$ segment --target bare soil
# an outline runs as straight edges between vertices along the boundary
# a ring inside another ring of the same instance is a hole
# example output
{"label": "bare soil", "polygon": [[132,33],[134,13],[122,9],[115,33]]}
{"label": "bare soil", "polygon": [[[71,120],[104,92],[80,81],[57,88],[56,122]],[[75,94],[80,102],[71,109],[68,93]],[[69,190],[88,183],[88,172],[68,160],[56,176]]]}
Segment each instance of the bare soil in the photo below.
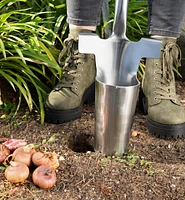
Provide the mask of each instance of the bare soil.
{"label": "bare soil", "polygon": [[[147,131],[145,124],[145,117],[137,107],[132,131],[138,131],[136,136],[131,135],[129,144],[128,153],[122,157],[107,157],[93,150],[94,126],[94,104],[90,105],[85,105],[80,119],[59,125],[46,123],[42,126],[39,120],[39,116],[35,114],[31,114],[22,108],[14,119],[9,121],[5,118],[0,118],[0,131],[1,137],[21,139],[26,139],[28,143],[41,144],[40,148],[50,151],[55,151],[59,155],[60,165],[56,172],[57,174],[57,180],[56,185],[52,188],[47,190],[41,189],[34,185],[30,176],[23,184],[12,184],[5,179],[4,170],[0,169],[0,199],[17,200],[21,199],[30,200],[107,200],[125,200],[185,200],[185,139],[162,139],[151,136]],[[177,81],[177,91],[180,99],[185,107],[185,83],[182,81]],[[51,136],[55,136],[55,141],[43,144],[44,139],[48,140]],[[0,113],[1,117],[5,113]]]}

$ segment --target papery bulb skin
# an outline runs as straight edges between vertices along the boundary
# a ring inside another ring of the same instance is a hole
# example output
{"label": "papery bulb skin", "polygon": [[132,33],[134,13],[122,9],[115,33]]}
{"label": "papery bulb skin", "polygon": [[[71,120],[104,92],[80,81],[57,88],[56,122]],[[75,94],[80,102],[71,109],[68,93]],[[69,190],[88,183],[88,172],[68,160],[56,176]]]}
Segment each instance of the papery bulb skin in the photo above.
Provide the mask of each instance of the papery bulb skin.
{"label": "papery bulb skin", "polygon": [[0,144],[0,163],[1,163],[10,155],[10,151],[4,144]]}
{"label": "papery bulb skin", "polygon": [[8,149],[12,152],[16,150],[18,148],[22,146],[28,145],[26,144],[28,143],[24,140],[18,139],[9,139],[3,143],[7,148],[8,146]]}
{"label": "papery bulb skin", "polygon": [[36,150],[33,144],[29,144],[25,146],[22,146],[16,149],[12,155],[12,160],[15,161],[20,162],[25,164],[29,167],[31,166],[32,162],[32,156],[36,151]]}
{"label": "papery bulb skin", "polygon": [[56,153],[54,152],[47,152],[43,151],[39,151],[35,153],[34,153],[32,157],[32,162],[33,162],[35,166],[45,165],[49,166],[53,169],[55,170],[55,169],[59,167],[59,161]]}

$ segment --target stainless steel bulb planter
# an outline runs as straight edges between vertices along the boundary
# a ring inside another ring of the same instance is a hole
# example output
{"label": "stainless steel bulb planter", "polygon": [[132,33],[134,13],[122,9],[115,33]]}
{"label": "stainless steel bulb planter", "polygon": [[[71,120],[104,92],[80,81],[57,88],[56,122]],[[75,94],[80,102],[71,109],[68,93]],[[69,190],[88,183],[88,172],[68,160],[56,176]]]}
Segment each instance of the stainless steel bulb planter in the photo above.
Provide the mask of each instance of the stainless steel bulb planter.
{"label": "stainless steel bulb planter", "polygon": [[94,53],[96,60],[96,66],[97,70],[95,84],[96,85],[95,92],[95,150],[107,155],[113,155],[117,153],[120,155],[124,154],[127,150],[136,106],[139,91],[140,83],[137,78],[137,72],[141,58],[156,58],[160,56],[161,41],[151,39],[143,38],[138,42],[131,42],[126,36],[128,0],[116,0],[115,7],[115,16],[112,34],[108,39],[101,39],[95,34],[79,33],[79,51],[82,53]]}

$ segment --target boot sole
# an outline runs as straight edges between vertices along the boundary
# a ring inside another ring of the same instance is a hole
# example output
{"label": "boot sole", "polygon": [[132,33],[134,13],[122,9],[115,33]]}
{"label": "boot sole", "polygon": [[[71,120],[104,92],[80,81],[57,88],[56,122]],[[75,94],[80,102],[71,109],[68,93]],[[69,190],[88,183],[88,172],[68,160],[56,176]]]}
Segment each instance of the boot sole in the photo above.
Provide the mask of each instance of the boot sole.
{"label": "boot sole", "polygon": [[[181,138],[185,137],[185,123],[179,124],[164,124],[154,121],[147,116],[146,117],[146,125],[147,129],[151,135],[152,135],[159,138]],[[144,114],[147,115],[148,113],[148,104],[147,99],[142,91],[143,90],[140,90],[139,97],[139,107]]]}
{"label": "boot sole", "polygon": [[147,116],[146,119],[146,126],[149,132],[150,133],[155,136],[161,138],[181,138],[185,137],[185,123],[179,124],[162,124],[158,122],[154,121]]}
{"label": "boot sole", "polygon": [[82,101],[79,107],[73,109],[67,110],[61,110],[47,109],[46,107],[45,114],[45,121],[51,123],[55,124],[59,124],[73,120],[74,120],[81,117],[82,110],[83,108],[83,104],[86,103],[88,104],[89,103],[93,102],[95,98],[95,84],[93,83],[84,93],[82,99]]}

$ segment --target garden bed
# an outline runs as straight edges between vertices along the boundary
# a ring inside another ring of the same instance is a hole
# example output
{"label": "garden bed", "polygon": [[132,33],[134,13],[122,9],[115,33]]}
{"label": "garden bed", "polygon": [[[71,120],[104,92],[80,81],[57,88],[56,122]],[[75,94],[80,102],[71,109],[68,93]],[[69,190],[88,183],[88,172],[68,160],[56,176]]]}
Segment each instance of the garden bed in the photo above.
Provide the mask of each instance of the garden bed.
{"label": "garden bed", "polygon": [[[137,107],[133,127],[133,131],[137,131],[137,135],[130,138],[128,154],[122,157],[106,157],[97,152],[93,152],[94,120],[94,104],[84,106],[82,117],[77,120],[58,125],[45,123],[44,125],[40,125],[39,117],[36,115],[25,114],[25,109],[21,109],[16,117],[11,121],[7,122],[6,118],[0,120],[0,132],[2,137],[21,139],[26,139],[28,143],[41,144],[41,148],[54,151],[59,155],[60,165],[57,171],[57,181],[55,186],[49,190],[40,189],[34,185],[30,176],[23,184],[12,184],[6,180],[2,168],[0,171],[0,199],[16,200],[20,199],[49,200],[86,200],[99,200],[118,199],[122,200],[126,199],[131,200],[147,200],[151,199],[160,200],[170,200],[174,199],[185,200],[185,187],[184,183],[185,179],[185,139],[162,139],[153,137],[147,133],[145,122],[145,117]],[[177,87],[177,91],[181,101],[185,107],[185,83],[178,80]],[[55,137],[52,142],[47,142],[51,137]]]}

